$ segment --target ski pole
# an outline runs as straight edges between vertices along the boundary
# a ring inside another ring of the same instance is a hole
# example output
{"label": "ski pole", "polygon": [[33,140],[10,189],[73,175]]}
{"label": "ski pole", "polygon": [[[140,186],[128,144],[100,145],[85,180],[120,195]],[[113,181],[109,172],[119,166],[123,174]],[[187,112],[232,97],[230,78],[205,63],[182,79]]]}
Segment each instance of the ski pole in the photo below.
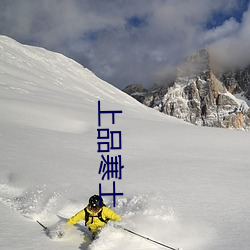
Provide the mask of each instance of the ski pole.
{"label": "ski pole", "polygon": [[124,230],[130,233],[145,239],[149,241],[153,242],[157,244],[172,250],[181,250],[178,248],[174,248],[166,245],[157,241],[156,241],[144,236],[130,230],[125,228],[121,228]]}
{"label": "ski pole", "polygon": [[42,224],[42,223],[37,220],[37,223],[43,227],[45,229],[43,230],[48,230],[48,228]]}

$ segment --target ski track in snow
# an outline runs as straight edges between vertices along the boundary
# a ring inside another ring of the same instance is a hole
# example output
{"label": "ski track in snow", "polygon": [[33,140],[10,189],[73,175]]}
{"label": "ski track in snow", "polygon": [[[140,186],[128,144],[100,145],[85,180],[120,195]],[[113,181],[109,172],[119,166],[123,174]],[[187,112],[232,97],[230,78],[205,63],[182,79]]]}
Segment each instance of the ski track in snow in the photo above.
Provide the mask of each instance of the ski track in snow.
{"label": "ski track in snow", "polygon": [[[50,230],[50,237],[56,241],[62,241],[72,246],[79,244],[79,249],[86,250],[86,249],[93,250],[103,249],[103,250],[124,248],[124,240],[127,244],[126,249],[163,249],[159,245],[115,227],[115,223],[111,222],[101,232],[97,240],[91,242],[88,235],[88,231],[83,222],[81,222],[75,226],[67,229],[62,239],[57,239],[57,231],[64,228],[65,224],[65,220],[60,220],[56,214],[63,214],[67,219],[76,211],[83,208],[81,204],[66,200],[62,193],[51,193],[46,186],[38,187],[26,191],[15,187],[8,183],[0,183],[0,201],[9,208],[18,212],[22,216],[35,222],[38,220],[45,223]],[[171,207],[166,207],[164,202],[165,198],[162,194],[145,194],[128,198],[124,197],[118,200],[115,210],[118,210],[123,219],[122,226],[123,227],[162,243],[177,248],[181,245],[186,245],[185,249],[190,249],[204,243],[204,239],[197,240],[199,237],[199,229],[200,225],[196,225],[196,230],[180,220]],[[111,207],[112,200],[106,204]],[[163,238],[166,242],[161,242]]]}

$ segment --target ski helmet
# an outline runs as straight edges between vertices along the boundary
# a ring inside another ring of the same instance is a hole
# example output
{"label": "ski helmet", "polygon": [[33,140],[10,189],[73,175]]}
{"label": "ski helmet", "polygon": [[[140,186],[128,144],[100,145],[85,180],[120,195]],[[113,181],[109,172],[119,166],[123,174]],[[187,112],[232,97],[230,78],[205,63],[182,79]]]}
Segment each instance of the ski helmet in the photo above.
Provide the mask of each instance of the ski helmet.
{"label": "ski helmet", "polygon": [[98,195],[94,195],[90,197],[89,201],[89,205],[92,210],[96,210],[102,207],[103,205],[103,201],[102,197],[101,197]]}

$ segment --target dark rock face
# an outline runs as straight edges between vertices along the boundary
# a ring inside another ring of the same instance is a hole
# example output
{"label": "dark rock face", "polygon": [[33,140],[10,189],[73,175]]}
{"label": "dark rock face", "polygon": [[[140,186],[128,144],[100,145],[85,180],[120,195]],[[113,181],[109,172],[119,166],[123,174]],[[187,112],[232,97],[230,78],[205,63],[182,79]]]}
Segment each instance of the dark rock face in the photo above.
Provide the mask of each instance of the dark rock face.
{"label": "dark rock face", "polygon": [[218,74],[218,79],[223,82],[230,93],[234,94],[241,93],[249,100],[250,100],[250,66],[249,66],[244,69],[238,69],[225,72],[221,74]]}
{"label": "dark rock face", "polygon": [[132,96],[138,101],[142,103],[143,103],[144,99],[145,99],[145,95],[147,91],[148,90],[144,89],[143,85],[139,84],[130,84],[132,85],[128,85],[125,89],[122,90],[126,93]]}
{"label": "dark rock face", "polygon": [[211,69],[208,51],[204,49],[187,59],[177,70],[177,76],[171,87],[163,86],[154,88],[148,91],[144,90],[142,86],[137,88],[129,93],[139,101],[148,106],[156,109],[168,115],[174,116],[194,124],[213,127],[217,127],[243,129],[248,129],[250,126],[250,110],[246,102],[237,98],[232,94],[241,94],[246,98],[250,98],[250,66],[246,69],[227,72],[215,75]]}

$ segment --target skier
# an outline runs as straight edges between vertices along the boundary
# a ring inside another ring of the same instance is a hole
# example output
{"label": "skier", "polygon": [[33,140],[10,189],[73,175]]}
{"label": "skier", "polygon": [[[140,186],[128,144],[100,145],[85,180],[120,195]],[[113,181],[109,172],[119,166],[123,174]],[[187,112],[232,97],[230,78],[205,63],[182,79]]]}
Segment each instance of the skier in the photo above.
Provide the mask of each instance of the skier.
{"label": "skier", "polygon": [[89,204],[83,209],[73,216],[67,221],[67,224],[71,225],[75,224],[81,220],[85,220],[85,224],[89,229],[92,233],[93,240],[95,238],[100,230],[109,220],[121,222],[121,217],[109,208],[105,206],[104,202],[103,204],[103,199],[97,195],[92,195],[89,200]]}

